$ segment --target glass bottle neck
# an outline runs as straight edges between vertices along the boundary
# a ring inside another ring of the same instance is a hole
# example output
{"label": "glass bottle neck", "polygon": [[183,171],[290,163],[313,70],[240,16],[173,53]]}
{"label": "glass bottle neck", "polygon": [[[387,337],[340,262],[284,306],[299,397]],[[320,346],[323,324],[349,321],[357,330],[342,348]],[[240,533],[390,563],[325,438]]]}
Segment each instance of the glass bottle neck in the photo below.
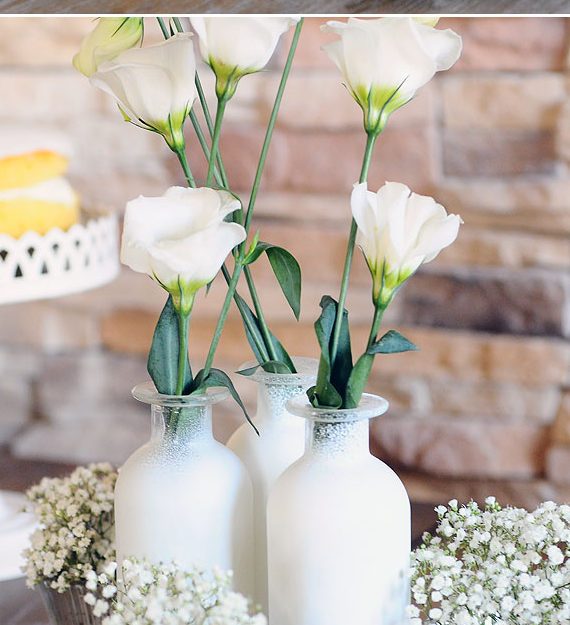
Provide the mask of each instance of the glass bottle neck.
{"label": "glass bottle neck", "polygon": [[151,408],[151,439],[156,442],[171,445],[182,448],[213,442],[212,421],[212,410],[211,405],[180,407],[169,407],[153,404]]}
{"label": "glass bottle neck", "polygon": [[361,421],[332,423],[308,420],[306,426],[306,454],[340,458],[351,458],[370,455],[369,440],[369,421],[365,419]]}
{"label": "glass bottle neck", "polygon": [[258,382],[257,403],[257,417],[261,420],[272,420],[276,421],[286,419],[295,419],[295,421],[302,421],[298,417],[294,417],[286,410],[286,403],[292,398],[303,393],[304,389],[302,385],[296,384],[271,384],[260,381]]}

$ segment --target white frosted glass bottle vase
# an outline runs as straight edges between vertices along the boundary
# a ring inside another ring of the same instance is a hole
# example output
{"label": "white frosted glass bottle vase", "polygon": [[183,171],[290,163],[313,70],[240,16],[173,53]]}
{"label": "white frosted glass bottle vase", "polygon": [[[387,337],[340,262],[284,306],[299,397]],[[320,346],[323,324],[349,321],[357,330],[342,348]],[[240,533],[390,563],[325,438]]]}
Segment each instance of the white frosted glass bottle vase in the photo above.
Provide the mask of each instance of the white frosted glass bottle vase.
{"label": "white frosted glass bottle vase", "polygon": [[212,433],[212,406],[228,397],[226,389],[211,389],[201,396],[170,396],[158,394],[150,382],[133,388],[133,396],[138,400],[151,405],[152,428],[150,441],[133,453],[120,470],[115,492],[116,539],[119,560],[131,556],[157,562],[177,561],[182,566],[218,567],[234,571],[234,583],[238,591],[251,595],[253,588],[253,492],[248,472],[235,454],[215,440]]}
{"label": "white frosted glass bottle vase", "polygon": [[[260,368],[248,378],[257,384],[257,402],[256,413],[253,420],[259,432],[259,437],[250,425],[245,423],[240,426],[228,441],[228,446],[242,461],[248,470],[251,478],[254,490],[255,568],[255,600],[267,614],[267,558],[266,507],[269,491],[277,478],[294,462],[303,455],[305,443],[305,425],[303,420],[291,414],[286,407],[288,400],[303,393],[315,382],[318,363],[315,359],[298,357],[293,359],[297,374],[281,374],[269,373]],[[250,361],[239,368],[246,369],[257,364]]]}
{"label": "white frosted glass bottle vase", "polygon": [[312,407],[305,396],[288,402],[289,411],[305,418],[308,427],[305,454],[277,480],[270,494],[267,514],[268,536],[269,617],[271,625],[404,625],[409,593],[408,575],[410,552],[410,504],[405,488],[395,473],[369,452],[369,419],[385,413],[389,403],[381,397],[365,394],[358,408],[339,410]]}

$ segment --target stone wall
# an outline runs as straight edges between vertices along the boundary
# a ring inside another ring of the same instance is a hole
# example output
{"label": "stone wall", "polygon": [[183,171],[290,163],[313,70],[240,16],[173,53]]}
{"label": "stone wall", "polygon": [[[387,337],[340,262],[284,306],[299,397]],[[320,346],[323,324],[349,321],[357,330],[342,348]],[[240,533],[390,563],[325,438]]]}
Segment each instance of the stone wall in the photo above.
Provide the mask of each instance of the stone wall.
{"label": "stone wall", "polygon": [[[373,447],[378,454],[400,469],[414,497],[431,501],[453,496],[482,496],[493,491],[514,502],[567,497],[570,478],[570,176],[569,21],[553,18],[453,18],[441,22],[464,35],[464,57],[453,70],[436,78],[410,105],[395,114],[379,143],[368,181],[375,189],[387,179],[405,182],[417,192],[430,194],[466,220],[458,241],[418,274],[400,294],[387,315],[387,324],[402,330],[421,347],[421,352],[378,358],[369,388],[391,400],[391,412],[373,425]],[[145,355],[164,294],[149,280],[125,270],[115,283],[93,292],[52,301],[2,307],[0,311],[1,442],[18,456],[83,461],[106,458],[119,462],[148,435],[146,410],[128,397],[131,386],[145,378]],[[349,217],[348,194],[358,175],[364,140],[360,112],[343,87],[335,69],[319,49],[325,37],[319,31],[320,19],[308,19],[275,134],[257,209],[256,224],[265,240],[288,247],[300,261],[305,275],[301,323],[295,323],[266,265],[256,266],[259,289],[274,330],[294,355],[317,354],[312,327],[321,293],[337,294]],[[77,149],[71,176],[87,204],[105,205],[120,211],[127,200],[139,194],[155,195],[182,179],[176,163],[157,137],[122,122],[113,104],[71,69],[69,60],[92,23],[88,18],[2,18],[0,27],[0,122],[38,122],[58,127],[71,134]],[[222,148],[230,180],[238,192],[250,186],[285,50],[266,74],[245,78],[228,110]],[[200,301],[192,324],[190,350],[196,363],[205,356],[223,293],[221,283]],[[364,342],[370,317],[368,273],[359,255],[355,263],[350,301],[355,343]],[[231,371],[250,356],[239,319],[232,315],[224,334],[217,364]],[[237,408],[228,404],[218,414],[216,426],[221,439],[241,420]],[[194,143],[189,156],[198,179],[204,176],[204,163]],[[250,406],[255,398],[251,381],[236,380]],[[147,36],[158,40],[158,28],[149,22]],[[204,69],[205,84],[212,90],[208,69]]]}

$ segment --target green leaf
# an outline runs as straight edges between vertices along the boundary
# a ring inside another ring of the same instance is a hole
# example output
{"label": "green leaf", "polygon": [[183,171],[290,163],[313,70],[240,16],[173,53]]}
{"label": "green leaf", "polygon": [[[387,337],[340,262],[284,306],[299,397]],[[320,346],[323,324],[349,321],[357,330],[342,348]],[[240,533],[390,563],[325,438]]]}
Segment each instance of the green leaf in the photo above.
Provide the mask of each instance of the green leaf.
{"label": "green leaf", "polygon": [[389,330],[376,342],[367,349],[367,354],[386,354],[399,353],[409,351],[417,351],[418,347],[397,331],[393,330]]}
{"label": "green leaf", "polygon": [[266,372],[270,373],[285,374],[289,374],[293,373],[287,365],[279,361],[273,360],[269,360],[269,361],[262,363],[261,366]]}
{"label": "green leaf", "polygon": [[257,260],[261,255],[265,251],[272,245],[267,243],[256,241],[254,240],[251,247],[244,259],[244,264],[247,265],[251,264]]}
{"label": "green leaf", "polygon": [[368,353],[364,353],[357,361],[350,374],[347,385],[345,403],[345,408],[354,408],[358,406],[368,381],[374,360],[374,356]]}
{"label": "green leaf", "polygon": [[352,366],[352,359],[348,321],[348,312],[344,309],[341,326],[341,330],[335,362],[331,366],[330,355],[330,349],[338,304],[332,297],[324,295],[320,303],[322,312],[314,327],[321,350],[321,355],[316,386],[309,390],[308,395],[312,404],[317,407],[327,406],[337,408],[342,407],[348,380]]}
{"label": "green leaf", "polygon": [[266,248],[266,252],[274,273],[289,304],[297,320],[299,319],[301,303],[301,287],[302,283],[300,266],[292,254],[283,248],[275,246]]}
{"label": "green leaf", "polygon": [[[159,393],[171,395],[176,393],[179,346],[178,318],[171,296],[169,296],[160,316],[155,329],[147,363],[147,369]],[[185,389],[189,386],[192,380],[192,375],[190,365],[187,359],[185,382]]]}
{"label": "green leaf", "polygon": [[257,365],[244,369],[243,369],[236,371],[236,373],[245,377],[249,377],[253,375],[259,369],[260,365],[258,363]]}
{"label": "green leaf", "polygon": [[291,307],[298,321],[300,313],[301,284],[302,283],[300,266],[292,254],[283,248],[272,244],[260,241],[256,245],[251,247],[244,260],[244,264],[248,265],[254,262],[260,257],[263,252],[266,252],[268,258],[274,273],[289,304]]}
{"label": "green leaf", "polygon": [[287,374],[291,374],[293,372],[283,363],[278,361],[270,360],[249,368],[240,370],[235,373],[248,377],[252,375],[261,367],[265,371],[269,373]]}
{"label": "green leaf", "polygon": [[[255,357],[259,363],[268,362],[266,356],[260,352],[259,345],[265,344],[263,335],[261,331],[258,319],[246,302],[240,295],[236,293],[235,298],[243,320],[247,339],[251,347]],[[269,332],[278,360],[288,368],[288,372],[295,373],[296,370],[290,357],[280,341],[270,332]]]}
{"label": "green leaf", "polygon": [[247,420],[259,436],[259,432],[251,420],[249,415],[233,383],[227,374],[220,369],[212,368],[206,377],[204,374],[204,369],[200,370],[196,376],[191,386],[191,394],[196,394],[209,388],[216,387],[224,387],[228,389],[232,397],[241,408]]}

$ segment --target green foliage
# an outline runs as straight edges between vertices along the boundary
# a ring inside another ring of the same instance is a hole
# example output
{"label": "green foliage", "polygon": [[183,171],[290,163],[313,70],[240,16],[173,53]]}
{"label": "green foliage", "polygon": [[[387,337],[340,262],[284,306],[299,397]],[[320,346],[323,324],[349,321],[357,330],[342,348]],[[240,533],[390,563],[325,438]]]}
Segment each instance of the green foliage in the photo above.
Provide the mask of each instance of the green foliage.
{"label": "green foliage", "polygon": [[200,370],[192,382],[190,388],[190,394],[199,394],[204,392],[207,388],[218,387],[224,387],[228,389],[232,397],[241,408],[247,420],[259,436],[259,432],[253,423],[233,383],[227,374],[219,369],[213,368],[206,374],[204,369]]}
{"label": "green foliage", "polygon": [[330,349],[338,304],[332,297],[324,295],[320,303],[322,311],[314,326],[317,337],[321,350],[321,355],[316,385],[308,390],[308,396],[313,406],[325,406],[339,408],[343,406],[346,387],[352,366],[352,358],[348,319],[348,312],[344,309],[339,342],[335,362],[331,364]]}
{"label": "green foliage", "polygon": [[[259,320],[242,297],[236,293],[235,298],[243,320],[247,339],[258,362],[262,364],[276,361],[269,361],[265,354],[261,350],[264,345],[264,340]],[[271,339],[274,350],[278,358],[278,362],[284,366],[283,373],[295,373],[296,369],[289,355],[279,340],[269,331],[269,335]]]}
{"label": "green foliage", "polygon": [[260,364],[248,368],[237,371],[238,374],[248,377],[252,375],[261,367],[265,371],[269,373],[288,374],[292,373],[286,365],[278,361],[270,360]]}
{"label": "green foliage", "polygon": [[358,406],[368,381],[376,355],[397,353],[416,350],[416,346],[397,331],[391,330],[369,346],[365,353],[361,355],[353,366],[348,318],[348,312],[344,309],[335,362],[331,364],[331,345],[338,304],[331,296],[324,296],[321,301],[322,312],[315,324],[315,330],[321,350],[317,384],[308,390],[307,395],[312,405],[316,407],[345,408],[354,408]]}
{"label": "green foliage", "polygon": [[301,271],[299,264],[292,254],[283,248],[261,241],[254,246],[255,238],[244,260],[244,264],[248,265],[254,262],[265,252],[279,284],[297,320],[299,319],[300,312],[302,280]]}
{"label": "green foliage", "polygon": [[[169,296],[162,311],[155,329],[147,364],[147,369],[159,393],[170,395],[176,394],[180,343],[178,318],[171,295]],[[192,375],[189,361],[187,357],[184,378],[185,382],[184,387],[186,391],[192,381]]]}
{"label": "green foliage", "polygon": [[387,354],[400,353],[410,351],[417,351],[418,347],[397,331],[393,330],[389,330],[377,341],[370,346],[367,350],[367,354],[375,355],[376,354]]}

